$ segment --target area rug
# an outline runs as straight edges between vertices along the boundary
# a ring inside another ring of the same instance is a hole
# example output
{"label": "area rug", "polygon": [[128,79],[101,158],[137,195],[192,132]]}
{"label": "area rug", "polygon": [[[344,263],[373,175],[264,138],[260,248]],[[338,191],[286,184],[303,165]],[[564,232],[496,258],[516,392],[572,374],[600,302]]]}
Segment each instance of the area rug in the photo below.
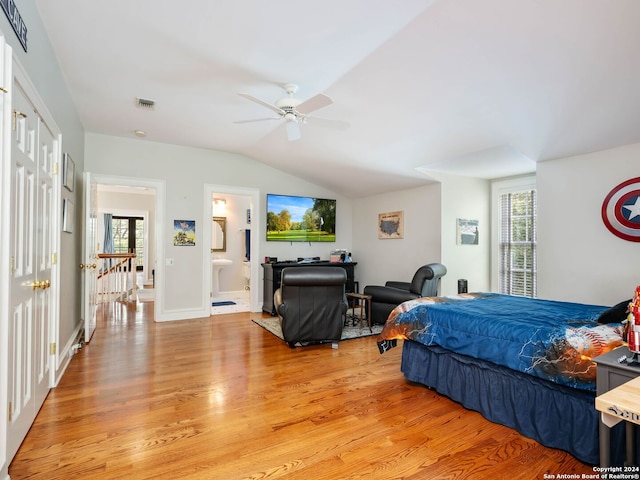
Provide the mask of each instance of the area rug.
{"label": "area rug", "polygon": [[[368,325],[363,324],[362,329],[359,325],[353,326],[351,325],[351,321],[349,321],[349,325],[344,326],[341,339],[342,341],[357,338],[376,335],[380,333],[383,327],[382,325],[372,325],[372,332],[369,331]],[[283,336],[279,319],[278,317],[268,317],[266,318],[252,319],[252,321],[266,330],[283,340]]]}

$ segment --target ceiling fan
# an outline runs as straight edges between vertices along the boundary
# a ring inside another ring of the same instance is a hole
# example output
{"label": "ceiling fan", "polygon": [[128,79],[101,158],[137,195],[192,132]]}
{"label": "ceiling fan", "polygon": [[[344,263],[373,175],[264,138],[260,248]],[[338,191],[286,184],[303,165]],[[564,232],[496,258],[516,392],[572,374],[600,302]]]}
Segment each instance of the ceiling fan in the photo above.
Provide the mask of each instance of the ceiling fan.
{"label": "ceiling fan", "polygon": [[346,129],[350,125],[346,122],[322,118],[308,115],[308,114],[333,103],[332,99],[326,95],[321,93],[314,96],[305,101],[298,100],[294,96],[299,86],[292,84],[287,84],[283,86],[288,96],[280,99],[273,104],[267,102],[246,93],[239,93],[239,95],[249,100],[259,104],[275,112],[278,116],[238,121],[233,123],[245,123],[270,120],[285,120],[288,140],[293,141],[301,138],[300,124],[305,124],[316,125],[339,129]]}

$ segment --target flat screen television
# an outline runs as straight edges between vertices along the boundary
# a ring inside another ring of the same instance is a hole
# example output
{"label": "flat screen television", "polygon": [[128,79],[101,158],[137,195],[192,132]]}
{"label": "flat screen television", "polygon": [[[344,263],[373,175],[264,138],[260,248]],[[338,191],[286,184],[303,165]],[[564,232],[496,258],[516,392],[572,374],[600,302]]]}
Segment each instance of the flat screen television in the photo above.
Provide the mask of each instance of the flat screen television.
{"label": "flat screen television", "polygon": [[286,195],[267,194],[267,218],[266,241],[303,242],[336,242],[336,200]]}

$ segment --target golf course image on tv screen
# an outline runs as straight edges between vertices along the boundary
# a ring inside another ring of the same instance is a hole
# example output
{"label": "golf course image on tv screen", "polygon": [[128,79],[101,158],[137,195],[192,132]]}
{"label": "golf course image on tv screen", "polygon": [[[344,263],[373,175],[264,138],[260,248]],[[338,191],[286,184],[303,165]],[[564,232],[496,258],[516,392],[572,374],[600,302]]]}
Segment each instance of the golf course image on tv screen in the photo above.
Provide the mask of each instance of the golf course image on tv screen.
{"label": "golf course image on tv screen", "polygon": [[267,220],[266,237],[267,241],[304,242],[335,242],[336,238],[335,228],[336,224],[336,200],[286,195],[267,194]]}

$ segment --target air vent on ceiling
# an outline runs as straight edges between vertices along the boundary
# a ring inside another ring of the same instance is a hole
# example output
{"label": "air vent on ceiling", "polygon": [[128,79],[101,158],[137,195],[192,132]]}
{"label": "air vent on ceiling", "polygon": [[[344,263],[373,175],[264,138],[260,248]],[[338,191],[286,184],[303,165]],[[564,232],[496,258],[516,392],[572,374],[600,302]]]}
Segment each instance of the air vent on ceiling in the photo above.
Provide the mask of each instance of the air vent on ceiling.
{"label": "air vent on ceiling", "polygon": [[140,97],[136,98],[136,106],[139,108],[147,110],[154,110],[155,108],[155,101],[149,99],[139,98]]}

